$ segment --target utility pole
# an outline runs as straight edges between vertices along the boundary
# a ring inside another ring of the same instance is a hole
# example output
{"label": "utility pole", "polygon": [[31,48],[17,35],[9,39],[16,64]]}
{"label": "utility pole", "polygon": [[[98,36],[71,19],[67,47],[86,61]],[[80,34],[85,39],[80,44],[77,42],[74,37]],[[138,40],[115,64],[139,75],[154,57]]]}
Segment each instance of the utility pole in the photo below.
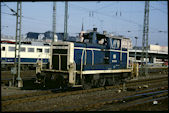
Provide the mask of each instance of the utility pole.
{"label": "utility pole", "polygon": [[[15,87],[15,80],[16,74],[18,75],[16,79],[18,84],[17,83],[18,87],[23,87],[22,78],[21,80],[20,73],[20,50],[21,40],[20,42],[21,38],[21,24],[22,10],[22,6],[21,2],[17,2],[17,7],[16,22],[16,32],[15,43],[16,41],[15,46],[15,58],[14,67],[15,65],[14,69],[15,73],[13,77],[13,84]],[[19,37],[19,41],[18,43],[18,39]],[[18,57],[18,62],[17,60]]]}
{"label": "utility pole", "polygon": [[65,1],[65,11],[64,24],[64,42],[67,38],[67,22],[68,18],[67,20],[68,16],[68,1]]}
{"label": "utility pole", "polygon": [[135,64],[136,62],[136,51],[137,41],[138,37],[135,37],[136,41],[135,46]]}
{"label": "utility pole", "polygon": [[56,2],[53,2],[53,37],[52,42],[56,41],[55,40],[56,28]]}
{"label": "utility pole", "polygon": [[[146,75],[147,77],[148,73],[147,61],[148,55],[148,38],[149,24],[149,1],[145,1],[145,6],[144,21],[143,34],[142,47],[141,62],[141,73],[142,75]],[[145,67],[143,64],[144,58],[146,58],[146,62]],[[146,42],[146,46],[145,48],[145,44]],[[145,52],[146,50],[146,54],[145,56]],[[145,70],[143,70],[144,67]],[[145,71],[145,73],[142,72]]]}
{"label": "utility pole", "polygon": [[[0,3],[0,19],[1,17],[1,1]],[[2,38],[1,33],[2,30],[0,28],[0,35]],[[0,40],[1,42],[1,38]],[[0,22],[0,24],[1,24],[1,23]]]}

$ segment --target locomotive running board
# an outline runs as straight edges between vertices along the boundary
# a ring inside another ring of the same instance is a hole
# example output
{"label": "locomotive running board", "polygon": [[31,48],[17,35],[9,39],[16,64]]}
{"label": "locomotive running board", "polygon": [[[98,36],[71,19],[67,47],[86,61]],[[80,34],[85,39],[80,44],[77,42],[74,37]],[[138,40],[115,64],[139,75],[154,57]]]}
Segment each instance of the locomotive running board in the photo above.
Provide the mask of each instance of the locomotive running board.
{"label": "locomotive running board", "polygon": [[64,73],[68,73],[68,71],[57,70],[51,69],[43,69],[40,71],[45,72],[55,72]]}
{"label": "locomotive running board", "polygon": [[71,87],[82,87],[84,85],[74,85]]}
{"label": "locomotive running board", "polygon": [[128,72],[132,72],[132,69],[120,69],[116,70],[94,70],[82,71],[83,72],[81,73],[81,71],[78,71],[76,72],[79,74],[95,74],[108,73],[121,73]]}

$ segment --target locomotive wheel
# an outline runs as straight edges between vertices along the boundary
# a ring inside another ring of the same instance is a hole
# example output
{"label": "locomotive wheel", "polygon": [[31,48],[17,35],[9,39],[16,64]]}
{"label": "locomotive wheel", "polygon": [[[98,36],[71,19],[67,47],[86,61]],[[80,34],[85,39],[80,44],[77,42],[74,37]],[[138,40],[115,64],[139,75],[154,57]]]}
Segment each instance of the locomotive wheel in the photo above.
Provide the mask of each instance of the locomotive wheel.
{"label": "locomotive wheel", "polygon": [[93,88],[91,87],[93,86],[89,83],[85,83],[83,86],[84,91],[85,90]]}
{"label": "locomotive wheel", "polygon": [[92,88],[92,84],[86,81],[82,80],[82,83],[83,87],[81,87],[85,90],[90,89]]}
{"label": "locomotive wheel", "polygon": [[99,87],[101,87],[105,86],[106,79],[104,77],[103,79],[99,79],[99,83],[98,81]]}
{"label": "locomotive wheel", "polygon": [[39,88],[37,89],[41,88],[39,89],[44,89],[46,86],[46,74],[44,73],[38,73],[37,75],[36,73],[37,80],[39,83],[37,87]]}
{"label": "locomotive wheel", "polygon": [[98,86],[99,88],[99,83],[98,85],[99,81],[100,80],[92,80],[92,86],[97,88]]}
{"label": "locomotive wheel", "polygon": [[64,91],[69,88],[68,83],[68,81],[67,80],[63,80],[62,84],[60,86],[63,91]]}
{"label": "locomotive wheel", "polygon": [[115,81],[112,80],[114,79],[108,78],[107,80],[107,84],[110,85],[115,85]]}
{"label": "locomotive wheel", "polygon": [[92,76],[86,76],[84,77],[83,77],[82,81],[81,81],[83,86],[81,87],[86,90],[87,89],[91,89],[92,87],[92,82],[90,77]]}

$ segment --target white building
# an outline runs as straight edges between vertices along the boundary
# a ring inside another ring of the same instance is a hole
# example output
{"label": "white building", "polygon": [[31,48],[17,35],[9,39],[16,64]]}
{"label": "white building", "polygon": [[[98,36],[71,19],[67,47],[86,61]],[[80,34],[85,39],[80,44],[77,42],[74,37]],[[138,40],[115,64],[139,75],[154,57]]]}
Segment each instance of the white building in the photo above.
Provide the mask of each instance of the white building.
{"label": "white building", "polygon": [[150,44],[149,46],[149,50],[152,51],[160,52],[164,52],[168,53],[168,46],[166,46],[154,45]]}

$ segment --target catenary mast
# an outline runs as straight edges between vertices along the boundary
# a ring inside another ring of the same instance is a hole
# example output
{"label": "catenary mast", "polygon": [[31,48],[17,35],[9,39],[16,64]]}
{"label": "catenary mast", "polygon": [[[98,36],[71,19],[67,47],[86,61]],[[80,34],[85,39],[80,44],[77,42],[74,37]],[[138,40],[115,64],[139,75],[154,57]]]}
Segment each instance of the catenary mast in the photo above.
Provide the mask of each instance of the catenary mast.
{"label": "catenary mast", "polygon": [[[143,34],[142,47],[141,62],[141,74],[143,75],[147,75],[148,73],[147,61],[148,57],[148,39],[149,25],[149,1],[145,1],[145,6],[144,19]],[[144,60],[145,57],[146,59],[146,64],[145,65],[143,64]],[[145,70],[143,70],[144,67]],[[145,45],[146,43],[146,47]]]}

